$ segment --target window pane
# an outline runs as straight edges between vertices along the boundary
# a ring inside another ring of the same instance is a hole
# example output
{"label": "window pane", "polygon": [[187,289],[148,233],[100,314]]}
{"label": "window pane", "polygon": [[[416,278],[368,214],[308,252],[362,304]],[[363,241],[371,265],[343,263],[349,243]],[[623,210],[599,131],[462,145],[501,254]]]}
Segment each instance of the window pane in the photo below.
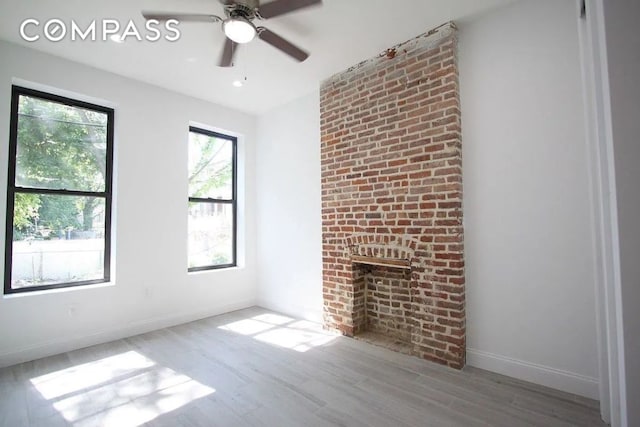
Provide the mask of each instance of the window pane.
{"label": "window pane", "polygon": [[233,185],[232,181],[233,163],[233,141],[226,139],[214,137],[194,132],[189,132],[189,197],[222,199],[229,200],[233,198]]}
{"label": "window pane", "polygon": [[49,195],[17,193],[15,197],[12,251],[12,276],[11,287],[15,289],[34,286],[41,286],[90,280],[104,278],[105,218],[105,202],[103,198],[60,195]]}
{"label": "window pane", "polygon": [[188,238],[188,252],[189,256],[188,263],[189,268],[233,264],[233,209],[231,204],[217,203],[189,203]]}
{"label": "window pane", "polygon": [[104,113],[66,105],[34,97],[22,95],[19,97],[16,172],[15,185],[25,187],[90,191],[105,191],[106,166],[107,128],[108,115]]}

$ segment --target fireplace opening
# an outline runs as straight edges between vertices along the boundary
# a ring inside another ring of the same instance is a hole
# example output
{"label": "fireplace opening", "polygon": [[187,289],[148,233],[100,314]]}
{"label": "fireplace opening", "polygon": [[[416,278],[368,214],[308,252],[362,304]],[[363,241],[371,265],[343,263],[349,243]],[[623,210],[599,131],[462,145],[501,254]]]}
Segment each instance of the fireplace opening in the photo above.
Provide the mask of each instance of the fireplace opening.
{"label": "fireplace opening", "polygon": [[354,334],[356,338],[400,352],[412,355],[413,312],[411,297],[411,273],[409,268],[385,265],[374,265],[354,263]]}

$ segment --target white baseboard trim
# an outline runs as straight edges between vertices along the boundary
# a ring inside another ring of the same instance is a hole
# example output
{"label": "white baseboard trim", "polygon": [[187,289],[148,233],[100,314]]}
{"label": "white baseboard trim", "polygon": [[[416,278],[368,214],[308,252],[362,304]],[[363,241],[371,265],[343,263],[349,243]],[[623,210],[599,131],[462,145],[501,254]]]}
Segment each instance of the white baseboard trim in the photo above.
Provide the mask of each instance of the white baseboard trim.
{"label": "white baseboard trim", "polygon": [[0,354],[0,368],[53,355],[133,336],[152,331],[182,324],[229,312],[255,306],[257,301],[253,299],[217,306],[207,310],[196,312],[186,312],[138,321],[125,326],[108,329],[91,334],[54,340]]}
{"label": "white baseboard trim", "polygon": [[471,348],[467,348],[467,364],[479,368],[515,378],[593,399],[599,401],[599,390],[598,379],[529,362],[524,361]]}

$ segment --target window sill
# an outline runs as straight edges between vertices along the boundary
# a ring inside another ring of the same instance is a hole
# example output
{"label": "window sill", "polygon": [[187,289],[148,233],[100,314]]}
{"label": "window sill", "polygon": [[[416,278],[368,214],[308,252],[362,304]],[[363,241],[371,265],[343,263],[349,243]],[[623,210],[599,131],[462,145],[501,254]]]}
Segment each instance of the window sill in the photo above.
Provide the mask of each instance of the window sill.
{"label": "window sill", "polygon": [[3,299],[13,299],[24,298],[32,296],[44,295],[71,292],[100,288],[116,286],[114,281],[92,284],[73,286],[71,286],[60,288],[49,289],[15,293],[7,294],[3,294]]}
{"label": "window sill", "polygon": [[187,271],[188,276],[189,275],[197,275],[209,273],[224,272],[226,272],[234,270],[244,270],[244,267],[235,265],[237,266],[222,267],[218,268],[205,269],[199,270]]}

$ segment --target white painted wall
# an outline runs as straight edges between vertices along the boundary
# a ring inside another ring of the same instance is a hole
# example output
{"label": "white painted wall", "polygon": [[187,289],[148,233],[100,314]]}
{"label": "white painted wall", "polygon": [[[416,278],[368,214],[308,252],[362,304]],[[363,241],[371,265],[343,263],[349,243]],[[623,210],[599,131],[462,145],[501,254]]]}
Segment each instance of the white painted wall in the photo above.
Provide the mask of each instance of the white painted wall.
{"label": "white painted wall", "polygon": [[[8,147],[11,84],[14,78],[54,88],[64,95],[79,94],[94,102],[102,100],[115,107],[115,231],[114,248],[115,274],[111,285],[0,298],[0,366],[34,358],[252,305],[256,303],[255,208],[255,118],[218,106],[11,44],[0,42],[0,171],[0,238],[4,246]],[[238,134],[241,169],[239,175],[241,268],[227,270],[187,274],[187,136],[190,120]]]}
{"label": "white painted wall", "polygon": [[590,197],[589,170],[581,81],[576,4],[570,1],[540,0],[520,2],[461,24],[459,54],[463,133],[463,162],[467,303],[468,363],[508,375],[598,399],[598,379],[593,238]]}
{"label": "white painted wall", "polygon": [[322,280],[320,130],[319,92],[315,92],[261,116],[258,121],[258,141],[256,155],[257,193],[257,240],[259,259],[259,302],[262,306],[295,316],[318,321],[322,320]]}
{"label": "white painted wall", "polygon": [[638,335],[640,328],[640,263],[638,259],[640,252],[640,227],[637,222],[640,217],[640,193],[638,186],[640,179],[640,87],[637,80],[640,75],[640,33],[637,28],[640,17],[640,2],[615,0],[598,2],[604,13],[607,64],[606,73],[609,99],[604,100],[610,109],[606,121],[607,140],[601,142],[612,146],[615,174],[615,191],[617,215],[619,258],[619,275],[616,287],[619,294],[617,303],[622,322],[621,328],[623,348],[621,352],[621,426],[640,426],[640,342]]}

